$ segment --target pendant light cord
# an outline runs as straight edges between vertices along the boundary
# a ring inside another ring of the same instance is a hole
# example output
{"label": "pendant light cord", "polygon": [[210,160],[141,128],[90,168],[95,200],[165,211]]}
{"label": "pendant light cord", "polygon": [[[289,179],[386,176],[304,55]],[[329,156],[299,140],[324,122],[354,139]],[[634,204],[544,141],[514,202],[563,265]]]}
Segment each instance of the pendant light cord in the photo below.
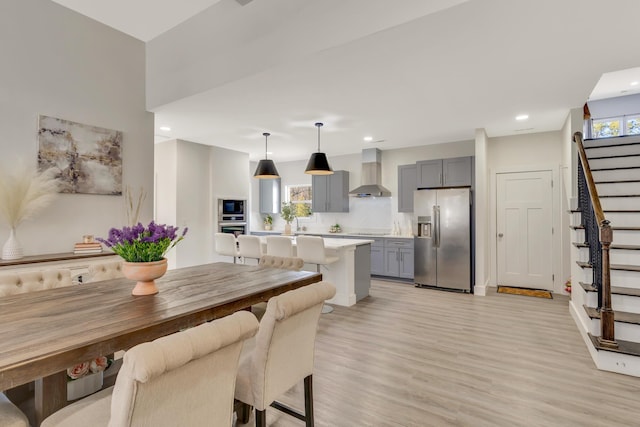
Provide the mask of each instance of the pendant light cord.
{"label": "pendant light cord", "polygon": [[265,132],[264,134],[263,132],[263,136],[265,136],[265,159],[267,159],[268,149],[268,136],[270,136],[270,133]]}
{"label": "pendant light cord", "polygon": [[315,123],[315,125],[318,129],[318,139],[317,152],[320,152],[320,129],[323,125],[323,123],[319,122],[317,123]]}

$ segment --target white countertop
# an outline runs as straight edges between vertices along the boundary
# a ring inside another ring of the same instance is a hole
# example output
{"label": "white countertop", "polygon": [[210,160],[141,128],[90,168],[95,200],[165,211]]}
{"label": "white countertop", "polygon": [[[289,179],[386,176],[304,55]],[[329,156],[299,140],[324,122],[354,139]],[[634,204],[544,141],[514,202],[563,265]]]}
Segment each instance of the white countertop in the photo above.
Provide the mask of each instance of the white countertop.
{"label": "white countertop", "polygon": [[[326,250],[327,249],[339,250],[341,249],[354,246],[359,246],[374,243],[374,240],[370,239],[363,239],[341,238],[327,238],[323,237]],[[263,244],[266,244],[266,236],[262,236],[261,240]],[[295,236],[290,236],[293,242],[294,247],[296,245]]]}
{"label": "white countertop", "polygon": [[[345,232],[337,233],[306,231],[301,231],[299,232],[294,232],[294,235],[320,235],[325,236],[347,237],[351,238],[352,237],[359,239],[389,238],[406,239],[413,239],[414,236],[410,236],[402,235],[401,236],[388,234],[358,233]],[[250,233],[267,233],[277,235],[283,234],[283,230],[250,230],[249,234]],[[329,238],[331,237],[324,237]]]}

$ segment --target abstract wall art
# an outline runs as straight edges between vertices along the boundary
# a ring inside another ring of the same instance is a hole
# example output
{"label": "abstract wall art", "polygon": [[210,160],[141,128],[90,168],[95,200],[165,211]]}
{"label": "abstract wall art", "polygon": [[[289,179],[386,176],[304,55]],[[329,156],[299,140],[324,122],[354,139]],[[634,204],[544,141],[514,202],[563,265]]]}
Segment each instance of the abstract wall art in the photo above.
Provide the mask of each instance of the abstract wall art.
{"label": "abstract wall art", "polygon": [[39,120],[38,138],[39,142],[38,165],[40,170],[44,170],[54,167],[58,172],[57,177],[61,180],[60,192],[69,193],[122,195],[122,165],[121,148],[123,133],[119,131],[88,125],[52,117],[40,115]]}

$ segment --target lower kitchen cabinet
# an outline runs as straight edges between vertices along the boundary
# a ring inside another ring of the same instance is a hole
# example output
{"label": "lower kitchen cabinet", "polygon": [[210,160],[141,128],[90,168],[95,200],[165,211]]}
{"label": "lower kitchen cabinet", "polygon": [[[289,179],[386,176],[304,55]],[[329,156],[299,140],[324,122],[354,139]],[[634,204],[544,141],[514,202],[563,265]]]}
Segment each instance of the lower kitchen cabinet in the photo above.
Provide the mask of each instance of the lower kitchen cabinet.
{"label": "lower kitchen cabinet", "polygon": [[413,239],[384,238],[384,243],[378,245],[374,244],[371,249],[372,253],[371,272],[374,275],[411,279],[414,277],[414,256]]}
{"label": "lower kitchen cabinet", "polygon": [[384,246],[384,239],[375,239],[374,243],[371,244],[371,274],[381,276],[385,275],[385,269]]}

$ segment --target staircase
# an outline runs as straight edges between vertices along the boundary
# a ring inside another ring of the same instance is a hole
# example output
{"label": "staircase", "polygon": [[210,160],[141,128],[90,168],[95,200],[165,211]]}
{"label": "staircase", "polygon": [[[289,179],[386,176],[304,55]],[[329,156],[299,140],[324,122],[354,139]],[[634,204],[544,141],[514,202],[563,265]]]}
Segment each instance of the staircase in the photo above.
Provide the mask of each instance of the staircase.
{"label": "staircase", "polygon": [[602,345],[601,337],[601,307],[605,306],[604,302],[599,303],[597,286],[594,286],[593,266],[590,260],[590,246],[582,219],[582,205],[573,214],[572,239],[574,246],[571,259],[575,261],[572,271],[571,313],[579,328],[594,361],[599,369],[640,377],[640,135],[584,141],[584,148],[604,215],[611,225],[613,237],[609,252],[610,262],[611,302],[614,319],[613,323],[616,348]]}

